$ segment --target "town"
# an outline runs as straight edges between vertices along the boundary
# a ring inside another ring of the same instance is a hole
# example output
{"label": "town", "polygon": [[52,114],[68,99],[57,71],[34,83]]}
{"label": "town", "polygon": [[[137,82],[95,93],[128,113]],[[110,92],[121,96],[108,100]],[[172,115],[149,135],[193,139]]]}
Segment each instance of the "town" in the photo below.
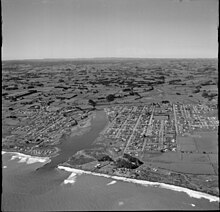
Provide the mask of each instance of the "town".
{"label": "town", "polygon": [[54,146],[60,143],[60,139],[63,134],[71,134],[71,130],[74,126],[78,125],[78,123],[82,125],[88,118],[89,112],[86,112],[74,107],[67,107],[59,109],[55,108],[51,109],[47,106],[37,107],[32,106],[27,110],[18,109],[13,112],[19,117],[24,116],[22,120],[23,124],[18,126],[13,127],[11,130],[13,130],[10,136],[3,138],[2,142],[3,148],[9,148],[12,150],[18,150],[29,154],[43,156],[51,156],[55,154],[59,150]]}
{"label": "town", "polygon": [[218,125],[218,121],[216,116],[207,116],[208,112],[215,110],[206,105],[178,104],[172,104],[168,101],[163,101],[160,103],[141,106],[117,106],[105,109],[111,122],[110,124],[103,134],[107,138],[114,139],[117,144],[118,148],[115,148],[115,151],[141,157],[142,154],[146,151],[159,151],[163,152],[170,151],[176,151],[180,150],[176,141],[176,137],[179,135],[181,136],[187,134],[187,135],[196,130],[207,130],[212,131],[217,129]]}
{"label": "town", "polygon": [[[102,173],[132,178],[166,183],[181,186],[208,193],[218,195],[218,154],[216,146],[218,145],[218,113],[217,64],[215,60],[159,60],[155,61],[150,59],[146,60],[117,60],[100,61],[92,60],[53,61],[4,62],[2,74],[3,81],[2,90],[2,149],[11,152],[18,152],[33,156],[48,157],[55,162],[54,166],[64,163],[65,166]],[[77,149],[79,142],[81,145],[81,134],[84,142],[82,149]],[[55,159],[62,158],[60,162]],[[205,79],[208,74],[210,79]],[[205,181],[210,179],[212,183]],[[181,68],[181,72],[176,71]]]}
{"label": "town", "polygon": [[2,138],[2,211],[69,211],[166,210],[212,210],[219,209],[219,156],[218,79],[218,0],[202,0],[198,1],[188,0],[73,0],[2,0]]}

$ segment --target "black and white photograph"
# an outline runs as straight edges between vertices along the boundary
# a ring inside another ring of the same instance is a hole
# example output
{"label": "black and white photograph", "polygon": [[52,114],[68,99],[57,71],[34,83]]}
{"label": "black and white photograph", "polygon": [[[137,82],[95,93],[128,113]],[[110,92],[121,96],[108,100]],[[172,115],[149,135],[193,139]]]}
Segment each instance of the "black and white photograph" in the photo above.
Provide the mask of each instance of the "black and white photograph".
{"label": "black and white photograph", "polygon": [[218,131],[219,127],[218,110],[218,53],[219,1],[215,0],[1,0],[2,36],[2,176],[1,211],[148,211],[157,210],[161,211],[188,210],[219,210],[219,196]]}

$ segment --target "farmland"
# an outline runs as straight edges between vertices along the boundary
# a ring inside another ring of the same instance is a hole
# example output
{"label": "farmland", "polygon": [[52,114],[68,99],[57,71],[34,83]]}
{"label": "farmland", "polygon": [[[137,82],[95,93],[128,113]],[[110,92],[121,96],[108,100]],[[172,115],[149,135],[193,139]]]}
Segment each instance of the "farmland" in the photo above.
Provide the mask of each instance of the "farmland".
{"label": "farmland", "polygon": [[[211,194],[218,195],[218,125],[218,107],[217,103],[218,91],[217,60],[207,59],[113,59],[95,59],[91,60],[61,60],[7,61],[3,62],[2,81],[2,146],[4,150],[21,152],[30,155],[55,157],[61,153],[59,147],[66,136],[70,140],[76,136],[86,135],[91,129],[91,122],[97,111],[105,111],[109,123],[94,141],[94,147],[87,149],[83,149],[72,155],[64,164],[73,167],[98,172],[126,176],[133,178],[164,182],[206,192]],[[213,182],[210,186],[206,183],[207,177]]]}

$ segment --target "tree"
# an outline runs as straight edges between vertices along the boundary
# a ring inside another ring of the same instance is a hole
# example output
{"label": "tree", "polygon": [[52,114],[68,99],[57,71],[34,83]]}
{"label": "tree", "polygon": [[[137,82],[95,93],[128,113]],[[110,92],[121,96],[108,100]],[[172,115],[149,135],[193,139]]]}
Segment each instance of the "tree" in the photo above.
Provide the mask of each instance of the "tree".
{"label": "tree", "polygon": [[202,97],[207,98],[209,97],[209,95],[207,91],[205,89],[202,94]]}
{"label": "tree", "polygon": [[89,100],[89,104],[93,106],[94,109],[96,105],[96,102],[90,99]]}
{"label": "tree", "polygon": [[106,98],[108,102],[109,101],[110,103],[110,101],[114,101],[115,96],[113,94],[109,94]]}
{"label": "tree", "polygon": [[110,162],[114,161],[109,155],[101,154],[102,155],[98,155],[97,159],[99,162],[104,161],[110,161]]}

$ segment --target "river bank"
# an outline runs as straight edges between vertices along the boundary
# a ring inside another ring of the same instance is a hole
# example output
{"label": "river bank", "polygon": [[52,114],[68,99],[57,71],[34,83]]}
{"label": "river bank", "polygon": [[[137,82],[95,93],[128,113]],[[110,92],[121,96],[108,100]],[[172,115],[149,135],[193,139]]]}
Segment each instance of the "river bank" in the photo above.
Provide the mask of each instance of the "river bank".
{"label": "river bank", "polygon": [[70,137],[78,136],[82,135],[86,133],[90,130],[92,125],[92,121],[96,116],[95,112],[93,115],[91,115],[86,119],[82,121],[77,125],[71,128]]}
{"label": "river bank", "polygon": [[[34,160],[37,160],[42,161],[43,159],[41,158],[46,158],[47,162],[48,160],[48,159],[53,157],[53,158],[59,155],[61,150],[59,146],[61,145],[59,145],[62,141],[62,137],[59,142],[59,144],[53,145],[50,146],[55,150],[51,153],[47,155],[49,156],[44,156],[44,148],[40,149],[39,150],[37,155],[33,153],[33,152],[30,148],[30,150],[23,149],[25,150],[20,150],[18,153],[18,149],[12,150],[14,149],[10,149],[9,152],[7,149],[3,149],[3,154],[6,152],[10,153],[14,153],[19,157],[27,158],[28,162],[31,157],[33,161]],[[89,116],[87,119],[83,120],[76,126],[75,126],[71,129],[71,133],[68,135],[71,139],[72,138],[76,136],[81,136],[87,133],[91,130],[92,121],[96,116],[95,112],[94,114]],[[33,159],[34,158],[36,159]]]}
{"label": "river bank", "polygon": [[[77,175],[83,174],[87,174],[105,177],[107,178],[111,178],[117,180],[125,181],[126,182],[130,182],[143,185],[144,186],[155,186],[172,190],[174,191],[183,192],[189,195],[190,197],[199,199],[203,198],[207,199],[211,202],[219,202],[219,197],[214,196],[204,193],[200,192],[177,186],[167,184],[163,183],[146,181],[144,180],[140,180],[129,178],[118,176],[116,176],[104,174],[88,171],[86,171],[69,167],[60,165],[56,168],[70,172],[74,174],[72,175],[79,174]],[[68,179],[67,181],[64,182],[68,182]]]}

